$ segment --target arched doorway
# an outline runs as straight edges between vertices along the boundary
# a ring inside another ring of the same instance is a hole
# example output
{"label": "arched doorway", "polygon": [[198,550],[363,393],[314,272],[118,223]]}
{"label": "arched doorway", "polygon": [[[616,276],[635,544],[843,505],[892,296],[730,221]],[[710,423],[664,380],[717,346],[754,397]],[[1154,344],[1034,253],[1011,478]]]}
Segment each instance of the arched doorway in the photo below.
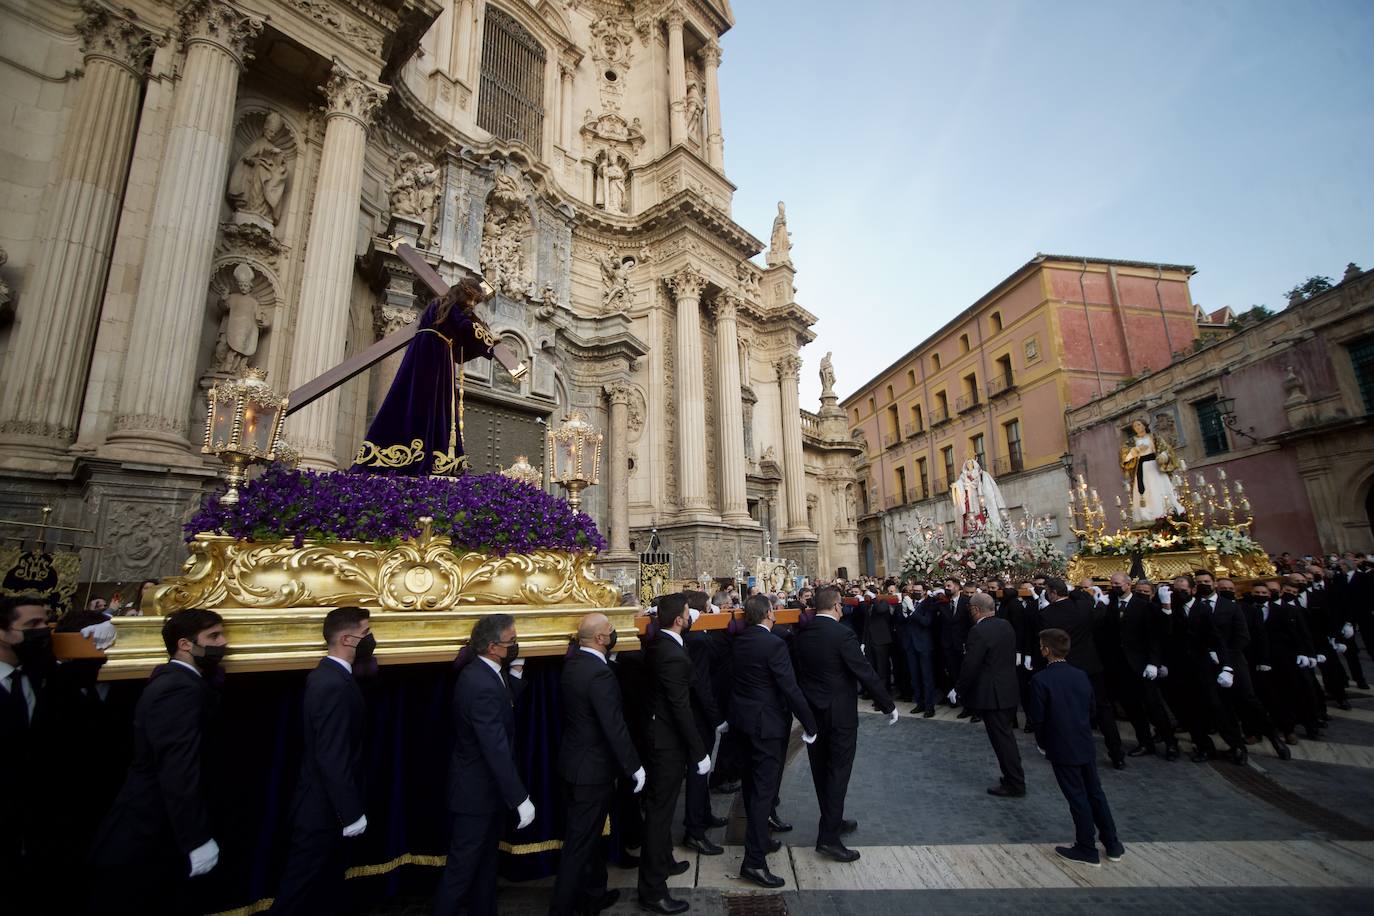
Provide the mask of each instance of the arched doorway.
{"label": "arched doorway", "polygon": [[862,550],[864,574],[870,576],[875,575],[876,566],[875,562],[874,547],[871,539],[866,537],[862,541]]}

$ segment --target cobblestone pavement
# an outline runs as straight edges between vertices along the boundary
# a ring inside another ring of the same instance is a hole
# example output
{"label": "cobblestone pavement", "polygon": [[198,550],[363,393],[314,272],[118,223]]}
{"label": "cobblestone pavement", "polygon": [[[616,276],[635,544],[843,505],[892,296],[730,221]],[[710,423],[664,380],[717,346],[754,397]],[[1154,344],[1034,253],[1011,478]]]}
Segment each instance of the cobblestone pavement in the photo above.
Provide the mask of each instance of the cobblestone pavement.
{"label": "cobblestone pavement", "polygon": [[[1031,736],[1017,732],[1029,787],[1025,799],[994,799],[984,789],[997,781],[997,767],[983,729],[942,708],[933,720],[904,716],[892,728],[877,714],[861,716],[858,752],[845,813],[861,825],[846,841],[864,856],[844,866],[814,853],[818,813],[806,754],[795,739],[781,790],[783,816],[795,825],[769,866],[788,882],[781,891],[766,895],[738,878],[743,824],[739,800],[712,796],[717,813],[731,815],[731,824],[712,836],[728,846],[724,857],[700,857],[678,848],[696,867],[672,883],[697,914],[755,913],[766,896],[772,913],[883,916],[887,914],[1078,913],[1156,913],[1169,908],[1196,913],[1294,914],[1366,911],[1374,879],[1374,696],[1352,694],[1352,711],[1335,710],[1324,742],[1300,741],[1290,762],[1280,762],[1265,745],[1251,747],[1252,763],[1243,772],[1233,764],[1131,759],[1125,771],[1102,768],[1102,780],[1128,855],[1096,869],[1060,862],[1051,847],[1072,840],[1071,821],[1048,764],[1037,754]],[[545,913],[550,881],[502,887],[499,905],[503,914]],[[635,871],[611,868],[611,886],[622,888],[622,899],[609,913],[634,913]],[[418,916],[429,912],[427,900],[401,899],[370,912],[376,916]]]}

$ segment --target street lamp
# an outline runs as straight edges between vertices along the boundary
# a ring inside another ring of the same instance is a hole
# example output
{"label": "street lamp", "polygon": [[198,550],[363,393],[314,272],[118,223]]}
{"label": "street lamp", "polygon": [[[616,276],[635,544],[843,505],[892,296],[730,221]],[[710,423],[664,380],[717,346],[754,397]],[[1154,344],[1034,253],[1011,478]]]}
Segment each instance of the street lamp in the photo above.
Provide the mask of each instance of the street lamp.
{"label": "street lamp", "polygon": [[530,465],[526,455],[517,455],[516,460],[511,467],[502,470],[499,474],[536,488],[542,488],[543,474],[541,470]]}
{"label": "street lamp", "polygon": [[581,412],[574,410],[569,413],[565,421],[559,428],[549,430],[547,434],[548,459],[546,463],[552,481],[565,488],[569,504],[575,511],[580,509],[582,490],[599,482],[598,472],[603,437],[601,433],[594,429]]}
{"label": "street lamp", "polygon": [[226,478],[230,488],[218,500],[223,505],[236,504],[239,498],[238,488],[246,481],[246,468],[250,463],[274,461],[288,400],[277,395],[266,383],[266,371],[248,367],[239,378],[214,384],[207,394],[208,407],[205,438],[201,452],[218,456],[228,467]]}

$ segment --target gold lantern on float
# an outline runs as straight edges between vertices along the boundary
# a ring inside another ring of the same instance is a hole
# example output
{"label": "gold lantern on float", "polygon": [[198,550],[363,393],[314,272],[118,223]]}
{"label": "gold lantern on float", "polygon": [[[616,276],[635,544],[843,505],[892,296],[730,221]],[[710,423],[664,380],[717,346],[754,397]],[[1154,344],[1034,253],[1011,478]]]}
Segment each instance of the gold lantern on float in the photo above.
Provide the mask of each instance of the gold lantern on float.
{"label": "gold lantern on float", "polygon": [[598,472],[603,435],[591,425],[580,411],[570,411],[562,426],[547,432],[548,457],[546,464],[551,480],[567,490],[567,501],[574,510],[580,510],[581,490],[599,482]]}
{"label": "gold lantern on float", "polygon": [[536,488],[542,488],[543,480],[543,471],[529,464],[527,455],[517,455],[516,460],[511,467],[501,470],[501,475],[518,481]]}
{"label": "gold lantern on float", "polygon": [[229,467],[226,477],[229,488],[219,501],[225,505],[235,504],[239,498],[238,488],[246,481],[246,469],[250,463],[274,461],[288,400],[277,395],[266,383],[266,371],[248,367],[239,378],[214,384],[207,394],[208,407],[205,438],[201,452],[218,456]]}

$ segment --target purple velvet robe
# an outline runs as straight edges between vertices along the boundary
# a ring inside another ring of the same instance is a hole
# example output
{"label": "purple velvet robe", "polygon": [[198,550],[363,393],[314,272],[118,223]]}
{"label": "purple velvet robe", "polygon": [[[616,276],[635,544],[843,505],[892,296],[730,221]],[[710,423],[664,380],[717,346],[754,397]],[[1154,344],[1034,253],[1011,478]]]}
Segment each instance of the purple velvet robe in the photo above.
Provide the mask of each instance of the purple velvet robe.
{"label": "purple velvet robe", "polygon": [[437,300],[431,301],[420,318],[419,328],[409,344],[390,388],[371,425],[350,471],[357,473],[386,473],[410,476],[457,476],[465,470],[466,464],[458,423],[457,365],[469,359],[492,356],[492,342],[488,343],[485,331],[478,331],[469,315],[454,307],[444,321],[436,324]]}

